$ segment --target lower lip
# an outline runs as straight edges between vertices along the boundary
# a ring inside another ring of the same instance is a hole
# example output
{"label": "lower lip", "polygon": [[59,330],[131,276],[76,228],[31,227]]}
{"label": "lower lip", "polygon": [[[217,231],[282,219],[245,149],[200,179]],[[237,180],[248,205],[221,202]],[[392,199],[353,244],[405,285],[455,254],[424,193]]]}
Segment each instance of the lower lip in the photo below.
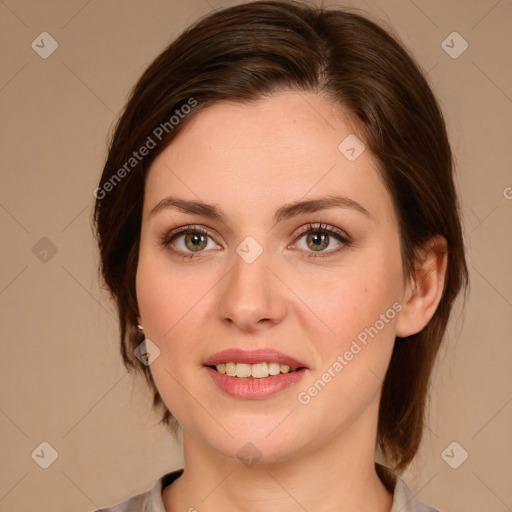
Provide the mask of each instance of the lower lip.
{"label": "lower lip", "polygon": [[263,378],[244,378],[232,377],[221,373],[209,367],[205,367],[208,373],[214,382],[222,391],[234,397],[242,399],[253,399],[253,400],[266,398],[275,394],[295,384],[304,376],[306,369],[302,369],[285,374],[280,374]]}

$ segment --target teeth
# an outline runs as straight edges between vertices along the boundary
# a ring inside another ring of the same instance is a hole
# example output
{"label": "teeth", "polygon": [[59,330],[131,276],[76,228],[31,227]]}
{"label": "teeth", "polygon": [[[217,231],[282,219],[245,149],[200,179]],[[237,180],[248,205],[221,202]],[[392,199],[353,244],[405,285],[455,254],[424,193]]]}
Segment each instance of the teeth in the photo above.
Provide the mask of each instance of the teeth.
{"label": "teeth", "polygon": [[[236,376],[236,364],[234,363],[226,363],[225,367],[226,373],[229,376]],[[218,371],[218,366],[217,369]]]}
{"label": "teeth", "polygon": [[263,378],[268,377],[269,374],[268,363],[265,362],[251,365],[251,376],[255,378]]}
{"label": "teeth", "polygon": [[280,365],[277,363],[270,363],[269,366],[269,374],[272,375],[278,375],[280,372]]}
{"label": "teeth", "polygon": [[225,374],[229,376],[243,378],[265,378],[271,375],[277,375],[281,373],[285,374],[292,372],[297,371],[297,368],[290,368],[290,366],[273,362],[270,363],[264,362],[253,364],[229,362],[215,365],[216,370],[220,373]]}
{"label": "teeth", "polygon": [[247,377],[251,376],[251,365],[238,363],[237,365],[236,363],[236,376],[239,377]]}

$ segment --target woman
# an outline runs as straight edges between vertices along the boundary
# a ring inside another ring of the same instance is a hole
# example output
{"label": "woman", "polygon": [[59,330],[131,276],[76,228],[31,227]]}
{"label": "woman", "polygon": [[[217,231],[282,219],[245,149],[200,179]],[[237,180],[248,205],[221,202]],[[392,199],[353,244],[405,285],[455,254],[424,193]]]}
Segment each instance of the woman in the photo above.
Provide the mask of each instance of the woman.
{"label": "woman", "polygon": [[183,33],[146,70],[135,87],[115,131],[96,196],[96,226],[103,276],[119,311],[122,357],[127,368],[143,372],[154,395],[154,404],[173,433],[183,432],[185,468],[162,476],[152,489],[105,511],[239,510],[394,511],[431,511],[435,509],[417,500],[397,474],[412,461],[420,442],[430,373],[456,296],[468,280],[449,144],[442,115],[428,84],[410,56],[386,31],[360,15],[339,9],[323,9],[305,4],[269,1],[244,4],[214,12]]}

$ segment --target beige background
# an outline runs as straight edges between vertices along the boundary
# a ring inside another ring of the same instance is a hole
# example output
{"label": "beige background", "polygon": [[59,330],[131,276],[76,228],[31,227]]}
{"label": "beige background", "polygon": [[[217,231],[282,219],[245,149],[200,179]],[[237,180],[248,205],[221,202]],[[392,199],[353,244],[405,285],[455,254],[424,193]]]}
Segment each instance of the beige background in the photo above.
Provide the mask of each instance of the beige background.
{"label": "beige background", "polygon": [[[0,94],[2,167],[0,195],[2,262],[0,277],[0,307],[2,334],[0,421],[0,510],[10,512],[40,510],[59,512],[84,511],[108,505],[150,488],[159,476],[182,465],[181,450],[157,422],[141,380],[128,376],[119,359],[115,311],[97,282],[95,249],[90,224],[93,194],[106,154],[107,138],[132,86],[145,67],[185,26],[213,9],[230,4],[221,0],[101,2],[97,0],[4,1],[0,1],[0,32],[1,42]],[[390,25],[423,66],[444,109],[457,162],[472,285],[465,313],[454,316],[435,377],[430,424],[421,452],[405,478],[420,498],[450,512],[512,511],[511,462],[512,385],[510,377],[512,313],[511,232],[512,211],[511,134],[512,108],[512,2],[504,0],[443,1],[395,0],[348,2]],[[455,60],[444,51],[441,43],[455,30],[469,43],[469,48]],[[45,60],[30,45],[45,30],[58,42],[58,49]],[[58,458],[45,470],[30,456],[44,440],[58,452]],[[453,440],[462,447],[449,452],[452,461],[459,461],[464,448],[470,457],[455,470],[440,455]]]}

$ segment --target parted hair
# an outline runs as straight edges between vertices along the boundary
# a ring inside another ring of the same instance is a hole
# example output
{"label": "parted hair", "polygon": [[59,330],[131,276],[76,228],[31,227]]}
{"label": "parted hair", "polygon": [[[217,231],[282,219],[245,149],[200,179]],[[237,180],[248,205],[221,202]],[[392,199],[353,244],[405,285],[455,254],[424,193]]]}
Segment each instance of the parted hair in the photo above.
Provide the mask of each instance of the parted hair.
{"label": "parted hair", "polygon": [[[391,360],[383,383],[378,422],[377,445],[389,465],[400,471],[412,461],[421,441],[431,373],[455,299],[468,280],[458,201],[454,181],[454,163],[443,116],[425,74],[392,31],[355,10],[338,7],[325,8],[299,2],[257,1],[215,11],[199,20],[181,34],[149,65],[133,88],[113,133],[101,178],[95,193],[94,227],[100,254],[100,274],[116,305],[120,324],[120,350],[126,369],[142,373],[153,393],[153,407],[162,415],[160,420],[176,434],[180,425],[165,405],[154,383],[149,367],[141,363],[133,352],[145,337],[136,327],[138,312],[135,284],[140,237],[145,178],[151,163],[189,121],[207,106],[218,101],[252,102],[282,91],[311,92],[320,94],[347,113],[378,165],[378,172],[392,198],[399,224],[401,251],[405,276],[410,276],[418,261],[418,249],[434,235],[442,235],[447,241],[448,262],[442,298],[431,320],[420,332],[406,338],[396,338]],[[133,153],[146,144],[149,136],[153,146],[145,156],[133,161]],[[170,126],[169,118],[177,111],[182,114]]]}

